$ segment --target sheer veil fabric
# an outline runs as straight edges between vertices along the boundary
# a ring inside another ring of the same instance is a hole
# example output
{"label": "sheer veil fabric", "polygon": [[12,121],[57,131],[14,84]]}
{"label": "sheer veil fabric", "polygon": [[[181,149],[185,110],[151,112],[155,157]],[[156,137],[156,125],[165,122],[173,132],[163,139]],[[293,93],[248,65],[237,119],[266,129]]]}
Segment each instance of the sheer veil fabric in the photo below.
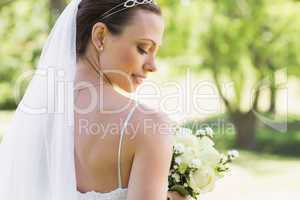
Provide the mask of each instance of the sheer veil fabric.
{"label": "sheer veil fabric", "polygon": [[11,123],[3,139],[0,149],[0,199],[11,200],[71,200],[77,198],[74,159],[74,106],[73,99],[76,62],[76,17],[78,6],[81,0],[72,0],[59,17],[54,26],[43,48],[41,56],[36,70],[23,98],[18,106]]}

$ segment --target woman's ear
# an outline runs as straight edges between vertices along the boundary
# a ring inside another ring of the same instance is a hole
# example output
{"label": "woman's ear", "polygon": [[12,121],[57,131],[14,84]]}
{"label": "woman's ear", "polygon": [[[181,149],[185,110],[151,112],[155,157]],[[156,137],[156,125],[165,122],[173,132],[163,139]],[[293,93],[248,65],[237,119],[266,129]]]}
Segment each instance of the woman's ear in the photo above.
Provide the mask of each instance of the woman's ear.
{"label": "woman's ear", "polygon": [[93,45],[97,50],[98,52],[103,51],[104,47],[104,39],[106,36],[108,31],[107,27],[104,23],[100,22],[98,22],[93,26],[91,36],[91,41]]}

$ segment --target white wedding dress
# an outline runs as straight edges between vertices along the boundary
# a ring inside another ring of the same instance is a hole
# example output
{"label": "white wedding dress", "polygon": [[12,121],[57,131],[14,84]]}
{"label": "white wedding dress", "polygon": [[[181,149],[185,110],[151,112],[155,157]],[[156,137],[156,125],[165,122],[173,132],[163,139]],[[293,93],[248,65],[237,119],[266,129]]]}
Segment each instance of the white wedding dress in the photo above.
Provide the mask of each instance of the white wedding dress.
{"label": "white wedding dress", "polygon": [[78,192],[78,200],[126,200],[127,196],[127,188],[117,188],[117,189],[107,193],[101,193],[93,191],[88,192],[86,193],[82,193]]}
{"label": "white wedding dress", "polygon": [[127,196],[127,193],[128,189],[126,188],[122,188],[122,184],[121,167],[121,157],[122,143],[125,129],[127,125],[129,120],[138,104],[135,104],[133,108],[130,111],[127,117],[124,122],[123,126],[120,133],[120,137],[118,153],[118,188],[110,192],[104,193],[103,193],[92,191],[84,193],[77,191],[78,195],[78,200],[126,200]]}

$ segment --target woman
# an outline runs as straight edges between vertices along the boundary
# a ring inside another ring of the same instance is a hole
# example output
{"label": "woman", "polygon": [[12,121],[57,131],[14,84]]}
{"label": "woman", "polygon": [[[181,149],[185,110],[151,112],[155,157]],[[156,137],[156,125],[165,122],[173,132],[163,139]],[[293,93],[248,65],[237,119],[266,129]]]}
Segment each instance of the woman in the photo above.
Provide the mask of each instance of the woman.
{"label": "woman", "polygon": [[[172,154],[172,136],[169,128],[160,129],[161,126],[167,127],[171,124],[165,115],[155,111],[119,93],[115,88],[121,89],[127,92],[132,92],[140,85],[149,73],[156,71],[155,57],[163,36],[164,24],[159,7],[150,0],[142,1],[126,0],[73,0],[64,11],[56,23],[44,47],[38,67],[39,70],[46,70],[46,79],[39,74],[35,74],[17,110],[10,128],[4,139],[2,150],[0,192],[0,199],[27,200],[49,199],[54,200],[72,199],[87,200],[119,200],[123,199],[138,200],[164,200],[168,197],[175,200],[182,199],[177,193],[167,193],[168,175]],[[54,77],[54,86],[49,83],[50,75]],[[67,92],[60,93],[65,84],[68,88]],[[59,83],[65,83],[62,88]],[[76,46],[75,55],[73,50]]]}

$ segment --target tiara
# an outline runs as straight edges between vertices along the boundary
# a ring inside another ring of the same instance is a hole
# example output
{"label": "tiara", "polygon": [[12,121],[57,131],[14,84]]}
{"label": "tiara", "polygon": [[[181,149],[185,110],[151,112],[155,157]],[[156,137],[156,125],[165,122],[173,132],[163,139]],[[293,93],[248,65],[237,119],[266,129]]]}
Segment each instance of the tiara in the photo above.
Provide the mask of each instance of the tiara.
{"label": "tiara", "polygon": [[[115,6],[109,10],[102,14],[100,19],[104,19],[116,13],[120,12],[129,8],[131,8],[137,5],[148,4],[153,4],[154,2],[154,0],[126,0],[126,1]],[[118,9],[119,8],[121,9]]]}

